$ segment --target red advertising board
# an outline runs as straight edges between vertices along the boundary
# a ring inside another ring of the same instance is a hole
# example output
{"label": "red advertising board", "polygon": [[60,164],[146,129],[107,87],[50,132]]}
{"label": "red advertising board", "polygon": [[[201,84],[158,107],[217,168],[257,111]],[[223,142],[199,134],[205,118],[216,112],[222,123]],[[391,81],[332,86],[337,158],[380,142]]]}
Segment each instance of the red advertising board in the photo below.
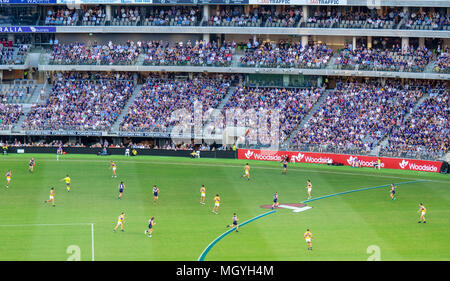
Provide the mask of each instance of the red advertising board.
{"label": "red advertising board", "polygon": [[[327,164],[330,158],[335,163],[342,163],[340,164],[351,166],[353,162],[357,159],[361,167],[373,167],[379,157],[371,156],[365,156],[344,154],[322,153],[303,152],[281,151],[258,150],[252,149],[238,149],[238,159],[271,161],[281,161],[283,155],[288,155],[290,162],[312,163],[321,164]],[[442,162],[422,160],[396,158],[380,157],[382,168],[419,171],[434,172],[440,172]]]}

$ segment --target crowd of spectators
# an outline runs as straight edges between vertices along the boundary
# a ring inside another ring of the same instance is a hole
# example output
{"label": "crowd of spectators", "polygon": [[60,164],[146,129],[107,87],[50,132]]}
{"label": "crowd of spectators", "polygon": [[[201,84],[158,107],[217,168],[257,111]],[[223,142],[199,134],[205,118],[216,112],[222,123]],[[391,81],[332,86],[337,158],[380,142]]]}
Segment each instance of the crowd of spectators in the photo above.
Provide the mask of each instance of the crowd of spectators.
{"label": "crowd of spectators", "polygon": [[368,9],[360,6],[359,9],[330,9],[317,7],[306,20],[304,26],[307,27],[332,28],[364,28],[379,29],[383,28],[388,29],[392,29],[395,25],[399,23],[403,14],[400,9],[393,8],[380,15],[375,9]]}
{"label": "crowd of spectators", "polygon": [[222,66],[230,66],[232,60],[233,52],[236,46],[235,42],[225,42],[220,46],[215,42],[206,42],[197,40],[194,42],[189,41],[185,42],[185,43],[181,41],[177,43],[171,44],[167,41],[164,43],[161,41],[150,41],[144,44],[145,57],[144,60],[144,65],[189,65]]}
{"label": "crowd of spectators", "polygon": [[129,72],[80,72],[69,71],[65,72],[58,72],[53,75],[54,80],[63,80],[61,79],[70,80],[134,80],[137,74]]}
{"label": "crowd of spectators", "polygon": [[300,128],[297,134],[291,141],[292,146],[302,149],[317,150],[321,152],[331,151],[338,152],[366,153],[371,151],[380,140],[396,126],[400,125],[405,114],[409,112],[417,101],[424,93],[424,89],[408,86],[403,86],[394,81],[388,82],[384,85],[375,82],[361,84],[355,83],[341,83],[332,91],[328,95],[317,110],[303,128]]}
{"label": "crowd of spectators", "polygon": [[[228,79],[218,77],[214,79],[204,78],[197,77],[191,80],[179,80],[169,79],[151,78],[144,84],[124,118],[120,125],[120,131],[143,132],[165,132],[176,124],[180,125],[176,119],[180,118],[192,125],[192,121],[194,108],[194,103],[197,102],[201,105],[203,119],[207,119],[212,109],[216,108],[221,100],[226,94],[230,85]],[[177,116],[171,116],[176,113]]]}
{"label": "crowd of spectators", "polygon": [[8,104],[0,103],[0,130],[10,130],[18,120],[20,116],[22,113],[22,108],[20,105],[12,104]]}
{"label": "crowd of spectators", "polygon": [[387,145],[381,148],[380,154],[387,156],[402,157],[427,158],[437,159],[449,150],[450,146],[450,122],[448,117],[450,116],[450,102],[448,93],[446,89],[442,90],[431,95],[422,102],[419,106],[403,124],[395,129],[389,136]]}
{"label": "crowd of spectators", "polygon": [[289,68],[322,68],[326,66],[333,54],[333,50],[325,45],[327,44],[318,44],[304,46],[300,43],[281,41],[279,43],[271,42],[266,42],[261,44],[257,41],[249,41],[244,55],[240,59],[241,65],[248,67]]}
{"label": "crowd of spectators", "polygon": [[[249,130],[245,136],[245,140],[247,144],[261,144],[266,145],[280,143],[286,139],[286,138],[300,122],[318,100],[323,92],[322,88],[267,88],[249,87],[239,86],[233,93],[223,108],[224,124],[227,127],[243,127]],[[275,123],[279,123],[279,127],[274,129]],[[280,118],[277,120],[272,120],[272,118]]]}
{"label": "crowd of spectators", "polygon": [[134,86],[132,80],[78,80],[58,79],[53,82],[53,87],[48,99],[44,105],[34,105],[31,109],[23,123],[22,127],[27,130],[92,130],[99,131],[109,129],[117,118],[133,91]]}
{"label": "crowd of spectators", "polygon": [[445,50],[441,52],[439,56],[437,58],[435,66],[434,71],[442,73],[446,73],[446,74],[450,73],[450,54],[447,47]]}
{"label": "crowd of spectators", "polygon": [[208,25],[213,26],[229,26],[246,27],[250,26],[257,27],[297,27],[302,17],[302,13],[301,8],[297,7],[288,8],[281,11],[276,9],[274,6],[262,6],[254,8],[247,12],[245,12],[244,6],[226,6],[221,9],[214,10],[212,15],[207,22]]}
{"label": "crowd of spectators", "polygon": [[434,10],[405,11],[400,7],[391,7],[383,12],[375,9],[371,9],[364,7],[340,8],[328,7],[316,7],[305,21],[302,26],[306,27],[329,28],[355,28],[378,29],[422,29],[447,30],[450,26],[450,15],[442,11]]}
{"label": "crowd of spectators", "polygon": [[82,25],[105,25],[106,19],[106,13],[105,9],[101,6],[91,7],[93,6],[86,6],[81,13],[82,16],[81,21],[82,21]]}
{"label": "crowd of spectators", "polygon": [[433,56],[433,52],[425,47],[421,48],[408,47],[407,49],[402,49],[401,46],[396,45],[391,49],[369,49],[364,46],[354,47],[347,45],[341,50],[335,62],[337,67],[345,69],[373,70],[394,71],[402,71],[421,72],[430,62]]}
{"label": "crowd of spectators", "polygon": [[89,64],[108,65],[119,64],[123,65],[128,64],[134,64],[141,50],[138,46],[138,44],[133,41],[128,41],[123,44],[115,44],[110,41],[106,44],[78,42],[69,44],[60,44],[54,45],[50,58],[50,64]]}
{"label": "crowd of spectators", "polygon": [[189,26],[198,25],[199,21],[203,18],[199,6],[191,6],[187,7],[179,6],[166,7],[162,6],[158,6],[156,7],[151,7],[148,9],[146,9],[146,13],[145,18],[143,22],[144,25],[161,26],[167,26],[171,25],[178,26]]}
{"label": "crowd of spectators", "polygon": [[67,8],[64,6],[53,6],[55,7],[48,8],[47,12],[45,16],[44,23],[46,25],[56,25],[75,26],[77,23],[79,19],[79,13],[77,9],[71,9]]}
{"label": "crowd of spectators", "polygon": [[[388,7],[384,9],[371,9],[367,7],[341,7],[325,6],[309,7],[308,18],[302,19],[303,13],[301,6],[288,6],[281,8],[274,5],[264,5],[252,7],[227,5],[211,8],[210,17],[204,20],[203,24],[211,26],[254,27],[294,27],[339,28],[400,29],[450,30],[450,16],[444,9],[432,8],[422,8],[418,10],[413,8],[406,12],[402,7]],[[201,9],[197,6],[160,6],[152,7],[130,6],[120,6],[112,8],[111,25],[130,26],[134,25],[173,26],[194,26],[199,24],[203,17]],[[64,7],[49,7],[41,17],[45,25],[64,25],[73,26],[78,24],[87,25],[104,25],[106,21],[105,5],[87,6],[80,9],[71,9]],[[11,15],[0,16],[0,22],[12,22]],[[20,17],[20,21],[24,22],[25,18]],[[38,14],[31,18],[37,19]]]}
{"label": "crowd of spectators", "polygon": [[28,53],[30,48],[30,44],[16,44],[14,45],[12,41],[8,41],[4,40],[0,43],[0,64],[6,64],[11,65],[24,64]]}
{"label": "crowd of spectators", "polygon": [[404,14],[404,23],[400,28],[409,29],[428,29],[437,30],[444,29],[448,30],[450,23],[450,15],[446,13],[441,13],[437,11],[427,11],[429,12],[421,11],[414,12]]}
{"label": "crowd of spectators", "polygon": [[139,23],[141,19],[140,10],[136,7],[121,7],[119,8],[114,10],[113,18],[112,21],[112,25],[137,25],[138,21]]}

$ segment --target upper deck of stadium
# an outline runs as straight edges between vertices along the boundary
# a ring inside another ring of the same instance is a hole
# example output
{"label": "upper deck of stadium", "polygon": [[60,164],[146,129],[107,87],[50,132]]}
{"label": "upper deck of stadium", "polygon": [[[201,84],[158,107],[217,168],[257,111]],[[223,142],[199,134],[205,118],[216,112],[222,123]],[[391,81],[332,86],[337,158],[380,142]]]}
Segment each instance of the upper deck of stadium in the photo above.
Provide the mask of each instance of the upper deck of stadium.
{"label": "upper deck of stadium", "polygon": [[[331,0],[233,0],[132,0],[128,1],[100,0],[76,0],[72,1],[58,0],[39,1],[5,0],[7,4],[1,5],[0,33],[28,33],[41,32],[64,33],[175,33],[202,34],[206,37],[210,34],[284,35],[299,36],[315,35],[320,36],[395,36],[401,37],[449,38],[448,10],[450,6],[449,1],[433,1]],[[176,15],[168,16],[166,21],[158,21],[157,13],[174,8]],[[437,22],[435,18],[417,20],[421,11],[434,13],[442,20]],[[228,20],[224,17],[214,18],[226,9],[232,11],[231,16]],[[47,26],[47,28],[32,29],[31,27]],[[37,3],[31,6],[27,3]],[[132,11],[132,16],[127,12]],[[409,13],[406,17],[403,13]]]}

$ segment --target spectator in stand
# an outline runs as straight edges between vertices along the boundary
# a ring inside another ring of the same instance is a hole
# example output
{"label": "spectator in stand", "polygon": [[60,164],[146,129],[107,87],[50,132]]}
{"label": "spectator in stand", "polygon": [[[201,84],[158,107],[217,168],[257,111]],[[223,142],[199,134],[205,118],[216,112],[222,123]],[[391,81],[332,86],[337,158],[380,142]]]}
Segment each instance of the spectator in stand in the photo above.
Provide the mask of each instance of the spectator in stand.
{"label": "spectator in stand", "polygon": [[444,51],[441,52],[437,59],[434,71],[442,73],[446,73],[446,74],[450,73],[450,55],[448,49],[448,47],[446,47]]}
{"label": "spectator in stand", "polygon": [[274,25],[284,27],[297,27],[302,17],[302,11],[298,7],[294,8],[286,8],[281,11],[277,10],[275,6],[262,6],[255,8],[251,8],[249,12],[244,12],[243,6],[227,6],[223,7],[219,7],[216,11],[215,10],[207,23],[212,26],[238,26],[242,27],[251,26],[265,26],[269,27]]}
{"label": "spectator in stand", "polygon": [[22,113],[22,106],[18,105],[10,104],[6,104],[0,103],[0,130],[11,130],[14,125],[18,120],[20,116]]}
{"label": "spectator in stand", "polygon": [[185,26],[194,25],[198,25],[199,21],[203,18],[199,7],[194,6],[190,7],[174,6],[170,7],[160,6],[157,7],[151,7],[148,9],[146,9],[146,14],[144,24],[149,25],[163,26],[172,25]]}
{"label": "spectator in stand", "polygon": [[191,42],[190,40],[185,43],[181,41],[175,44],[170,44],[167,40],[164,44],[162,41],[150,41],[143,44],[145,54],[144,65],[184,65],[188,64],[193,65],[222,66],[227,66],[231,65],[232,57],[236,44],[233,42],[224,42],[223,46],[218,46],[216,42],[207,42],[199,41]]}
{"label": "spectator in stand", "polygon": [[82,25],[104,25],[106,20],[106,14],[105,9],[101,6],[94,7],[88,6],[84,8],[83,7],[82,16]]}
{"label": "spectator in stand", "polygon": [[[226,95],[230,82],[226,79],[218,79],[198,78],[194,78],[193,80],[181,81],[170,80],[158,78],[150,78],[142,88],[125,116],[120,126],[120,131],[136,131],[140,132],[151,131],[159,131],[163,132],[178,123],[172,119],[172,114],[178,111],[180,118],[187,118],[191,123],[194,106],[194,102],[199,102],[202,107],[202,111],[205,119],[210,114],[209,110],[217,107],[222,98]],[[184,113],[177,110],[186,110]],[[186,113],[188,116],[183,115]]]}
{"label": "spectator in stand", "polygon": [[380,152],[382,155],[398,157],[428,158],[437,159],[448,152],[450,144],[450,122],[448,118],[450,115],[450,102],[448,93],[446,87],[430,95],[412,114],[401,126],[397,127],[389,137],[387,145],[383,147]]}
{"label": "spectator in stand", "polygon": [[137,25],[138,22],[140,22],[141,18],[139,9],[136,7],[123,6],[114,10],[113,21],[113,25]]}
{"label": "spectator in stand", "polygon": [[79,15],[76,9],[72,9],[64,8],[61,6],[56,7],[56,5],[53,9],[53,7],[48,9],[47,12],[44,22],[45,25],[76,25],[78,21],[79,17]]}
{"label": "spectator in stand", "polygon": [[337,58],[335,63],[339,68],[348,69],[372,70],[395,71],[405,71],[420,72],[424,70],[431,60],[432,56],[432,52],[426,48],[415,48],[411,47],[404,49],[397,45],[390,49],[383,50],[379,49],[368,49],[364,46],[353,48],[349,45],[346,45]]}
{"label": "spectator in stand", "polygon": [[450,15],[446,13],[441,13],[437,11],[431,11],[431,10],[427,12],[423,11],[413,11],[409,14],[408,12],[403,14],[404,24],[401,28],[410,29],[434,29],[439,30],[450,25]]}
{"label": "spectator in stand", "polygon": [[340,83],[327,97],[311,118],[293,139],[291,145],[299,149],[307,149],[319,151],[366,153],[371,151],[387,133],[400,123],[405,114],[411,110],[416,102],[424,93],[426,89],[416,87],[402,86],[393,81],[384,85],[374,82],[361,84],[353,83]]}
{"label": "spectator in stand", "polygon": [[52,91],[45,105],[34,105],[31,109],[23,123],[22,127],[27,130],[95,130],[97,131],[109,129],[119,115],[126,102],[131,95],[134,87],[133,82],[129,80],[77,80],[59,79],[54,82]]}
{"label": "spectator in stand", "polygon": [[330,59],[333,53],[332,49],[327,47],[325,44],[318,44],[302,46],[301,43],[294,43],[281,41],[277,44],[271,42],[259,43],[249,41],[245,54],[240,60],[240,62],[243,66],[252,67],[267,67],[276,68],[280,67],[285,68],[321,68],[326,66]]}
{"label": "spectator in stand", "polygon": [[128,41],[124,44],[115,44],[110,41],[106,44],[99,44],[95,42],[91,44],[90,42],[86,43],[60,44],[55,44],[50,59],[50,64],[106,64],[110,65],[117,64],[134,64],[141,50],[138,46],[138,44],[132,41]]}
{"label": "spectator in stand", "polygon": [[[224,125],[234,127],[242,127],[249,128],[250,132],[245,137],[247,143],[273,144],[276,142],[281,143],[292,132],[321,96],[323,89],[315,88],[266,88],[238,87],[223,108],[222,114],[225,116]],[[263,132],[255,130],[257,128],[266,128],[262,122],[266,122],[266,118],[264,114],[275,114],[276,111],[279,115],[279,128],[272,128],[272,120],[267,120],[271,129]],[[234,115],[234,119],[229,120],[230,114]],[[270,138],[279,136],[279,140]],[[254,110],[255,114],[250,113]]]}
{"label": "spectator in stand", "polygon": [[13,45],[12,41],[7,41],[3,40],[2,44],[0,44],[0,64],[7,65],[9,65],[24,64],[27,55],[31,46],[28,44],[19,44]]}

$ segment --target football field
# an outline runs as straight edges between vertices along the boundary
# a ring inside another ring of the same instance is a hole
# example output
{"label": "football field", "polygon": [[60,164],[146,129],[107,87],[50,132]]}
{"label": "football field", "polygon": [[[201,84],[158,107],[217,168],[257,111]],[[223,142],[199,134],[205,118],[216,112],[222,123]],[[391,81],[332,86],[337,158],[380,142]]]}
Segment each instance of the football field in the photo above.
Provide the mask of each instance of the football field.
{"label": "football field", "polygon": [[[56,161],[56,155],[34,154],[0,156],[1,187],[0,192],[0,260],[80,260],[84,261],[119,260],[194,260],[203,259],[207,261],[338,260],[450,260],[450,177],[435,173],[389,170],[374,170],[369,168],[333,167],[316,164],[288,164],[287,175],[281,175],[281,163],[256,161],[250,162],[251,181],[241,178],[246,161],[231,159],[192,159],[179,157],[64,155],[62,160]],[[271,210],[260,206],[271,205],[274,192],[278,193],[281,205],[304,202],[310,209],[296,212],[295,208],[279,208],[268,214]],[[312,252],[307,249],[303,235],[308,227],[314,236]],[[237,213],[241,227],[237,233],[225,226],[231,224],[233,213]],[[418,223],[420,202],[427,208],[427,224]],[[144,234],[151,216],[155,217],[156,224],[151,239]],[[124,232],[113,230],[121,212],[125,212]],[[220,194],[221,202],[218,214],[212,213],[215,194]],[[55,208],[46,202],[51,187],[55,187]],[[307,202],[306,180],[311,179],[313,200]],[[389,195],[391,182],[397,184],[397,199],[392,201]],[[206,205],[200,204],[200,188],[203,183],[206,187]],[[160,190],[158,203],[153,203],[152,185],[157,185]],[[27,171],[30,157],[35,157],[36,163],[34,174]],[[126,186],[122,199],[118,201],[118,186],[121,180]],[[117,164],[117,178],[112,177],[109,160]],[[71,191],[67,192],[63,179],[68,174],[71,179]],[[7,190],[5,174],[10,169],[12,173],[11,184]]]}

